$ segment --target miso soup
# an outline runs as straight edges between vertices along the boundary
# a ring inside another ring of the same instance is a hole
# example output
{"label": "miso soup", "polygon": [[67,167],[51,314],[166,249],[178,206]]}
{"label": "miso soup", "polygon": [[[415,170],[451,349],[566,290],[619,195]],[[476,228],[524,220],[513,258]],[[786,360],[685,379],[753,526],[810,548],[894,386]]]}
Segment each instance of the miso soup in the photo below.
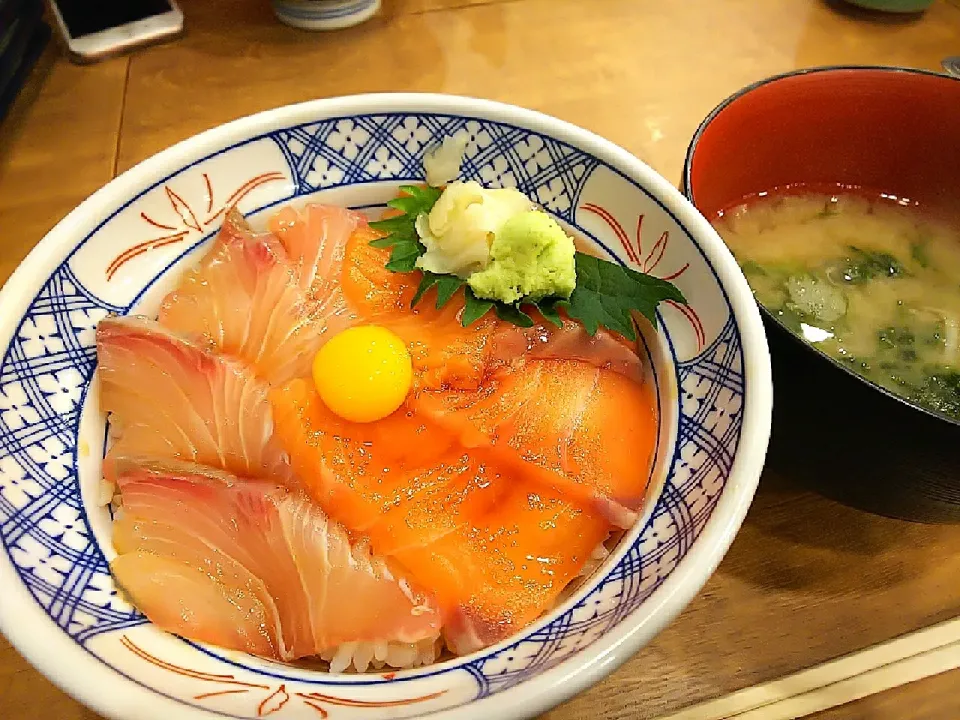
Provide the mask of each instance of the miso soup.
{"label": "miso soup", "polygon": [[762,197],[727,212],[713,223],[738,260],[759,302],[796,334],[870,380],[926,408],[960,419],[960,226],[926,214],[921,209],[880,198],[870,199],[861,196],[807,194]]}

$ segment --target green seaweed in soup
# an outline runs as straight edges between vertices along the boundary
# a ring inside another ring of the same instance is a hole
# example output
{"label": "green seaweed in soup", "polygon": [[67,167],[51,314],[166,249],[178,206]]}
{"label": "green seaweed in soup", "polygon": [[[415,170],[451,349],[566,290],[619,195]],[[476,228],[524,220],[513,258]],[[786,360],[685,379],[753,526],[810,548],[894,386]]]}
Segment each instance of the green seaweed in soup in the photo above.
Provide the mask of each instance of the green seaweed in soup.
{"label": "green seaweed in soup", "polygon": [[810,194],[764,197],[728,212],[714,225],[735,254],[759,302],[799,336],[876,383],[927,408],[960,419],[960,228],[926,218],[917,208],[853,195],[832,196]]}

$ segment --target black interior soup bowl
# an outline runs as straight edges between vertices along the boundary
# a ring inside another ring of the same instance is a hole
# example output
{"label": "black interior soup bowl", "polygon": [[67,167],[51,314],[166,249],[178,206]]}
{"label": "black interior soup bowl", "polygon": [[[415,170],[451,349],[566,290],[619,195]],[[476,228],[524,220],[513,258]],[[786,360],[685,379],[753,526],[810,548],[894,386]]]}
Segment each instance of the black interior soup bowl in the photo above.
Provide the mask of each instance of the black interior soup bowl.
{"label": "black interior soup bowl", "polygon": [[[719,105],[700,126],[688,148],[681,189],[708,219],[715,220],[726,210],[765,193],[829,187],[850,191],[868,191],[905,199],[917,207],[960,208],[960,80],[925,71],[877,67],[835,67],[800,71],[770,78],[743,89]],[[883,388],[799,338],[776,315],[761,307],[770,345],[774,376],[774,414],[768,466],[778,473],[841,502],[884,515],[924,522],[960,523],[960,417],[927,409]]]}

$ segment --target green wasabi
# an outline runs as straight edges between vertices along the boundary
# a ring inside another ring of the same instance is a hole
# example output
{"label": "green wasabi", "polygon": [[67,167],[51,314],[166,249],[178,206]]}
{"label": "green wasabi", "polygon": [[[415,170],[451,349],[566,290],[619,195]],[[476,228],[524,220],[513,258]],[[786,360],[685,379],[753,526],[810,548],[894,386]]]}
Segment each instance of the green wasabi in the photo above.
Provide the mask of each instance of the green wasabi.
{"label": "green wasabi", "polygon": [[511,217],[497,231],[490,247],[490,261],[484,269],[473,273],[466,280],[476,297],[511,304],[521,301],[536,302],[546,297],[570,298],[576,284],[575,257],[576,248],[573,241],[553,219],[542,211],[526,211]]}

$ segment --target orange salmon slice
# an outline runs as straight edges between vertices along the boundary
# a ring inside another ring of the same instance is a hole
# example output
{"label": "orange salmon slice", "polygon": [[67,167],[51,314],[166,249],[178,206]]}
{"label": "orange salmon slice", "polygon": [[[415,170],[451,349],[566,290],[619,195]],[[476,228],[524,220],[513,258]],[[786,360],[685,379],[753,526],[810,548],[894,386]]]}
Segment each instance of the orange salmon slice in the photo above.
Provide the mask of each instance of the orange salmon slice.
{"label": "orange salmon slice", "polygon": [[414,366],[415,388],[436,388],[444,386],[473,389],[479,385],[489,359],[491,335],[496,326],[492,315],[463,329],[458,318],[464,305],[462,295],[455,296],[441,310],[436,308],[436,293],[431,289],[415,307],[410,306],[421,277],[419,273],[394,273],[385,268],[391,250],[372,247],[369,243],[382,235],[367,226],[356,230],[346,245],[342,281],[344,295],[363,321],[382,325],[395,333],[407,344]]}
{"label": "orange salmon slice", "polygon": [[384,235],[364,223],[352,234],[345,245],[341,279],[342,291],[349,305],[364,317],[400,312],[408,312],[420,278],[419,273],[408,275],[391,272],[385,266],[390,257],[390,249],[375,248],[369,244]]}
{"label": "orange salmon slice", "polygon": [[370,538],[377,553],[389,553],[407,544],[422,542],[424,533],[443,534],[456,526],[456,508],[465,503],[488,502],[490,480],[479,463],[466,456],[440,428],[429,428],[403,407],[387,418],[375,423],[352,423],[338,417],[325,406],[309,381],[297,380],[271,392],[277,435],[282,445],[291,452],[291,460],[303,484],[328,513],[354,531]]}
{"label": "orange salmon slice", "polygon": [[[396,560],[421,587],[428,587],[436,596],[452,629],[448,641],[460,651],[477,648],[506,636],[547,609],[611,529],[604,516],[589,512],[515,471],[505,474],[503,465],[487,449],[468,453],[438,428],[432,429],[417,443],[416,432],[422,421],[404,409],[377,423],[359,425],[340,420],[327,409],[307,381],[295,381],[271,392],[277,435],[289,453],[295,469],[313,497],[334,518],[370,542],[375,552]],[[541,560],[527,561],[527,554]]]}
{"label": "orange salmon slice", "polygon": [[448,643],[456,653],[463,654],[503,640],[524,627],[554,606],[561,592],[577,577],[595,550],[608,536],[611,525],[603,518],[591,513],[534,483],[513,476],[495,506],[475,515],[452,532],[431,543],[399,551],[394,557],[425,587],[431,587],[442,607],[455,609],[445,615],[445,634]]}
{"label": "orange salmon slice", "polygon": [[523,472],[570,499],[597,510],[617,526],[627,528],[636,520],[636,512],[644,501],[657,434],[657,420],[651,386],[634,382],[620,373],[575,360],[531,360],[516,369],[499,372],[492,381],[475,393],[449,392],[421,393],[410,404],[423,416],[454,434],[466,448],[489,449],[495,458],[519,472]]}

